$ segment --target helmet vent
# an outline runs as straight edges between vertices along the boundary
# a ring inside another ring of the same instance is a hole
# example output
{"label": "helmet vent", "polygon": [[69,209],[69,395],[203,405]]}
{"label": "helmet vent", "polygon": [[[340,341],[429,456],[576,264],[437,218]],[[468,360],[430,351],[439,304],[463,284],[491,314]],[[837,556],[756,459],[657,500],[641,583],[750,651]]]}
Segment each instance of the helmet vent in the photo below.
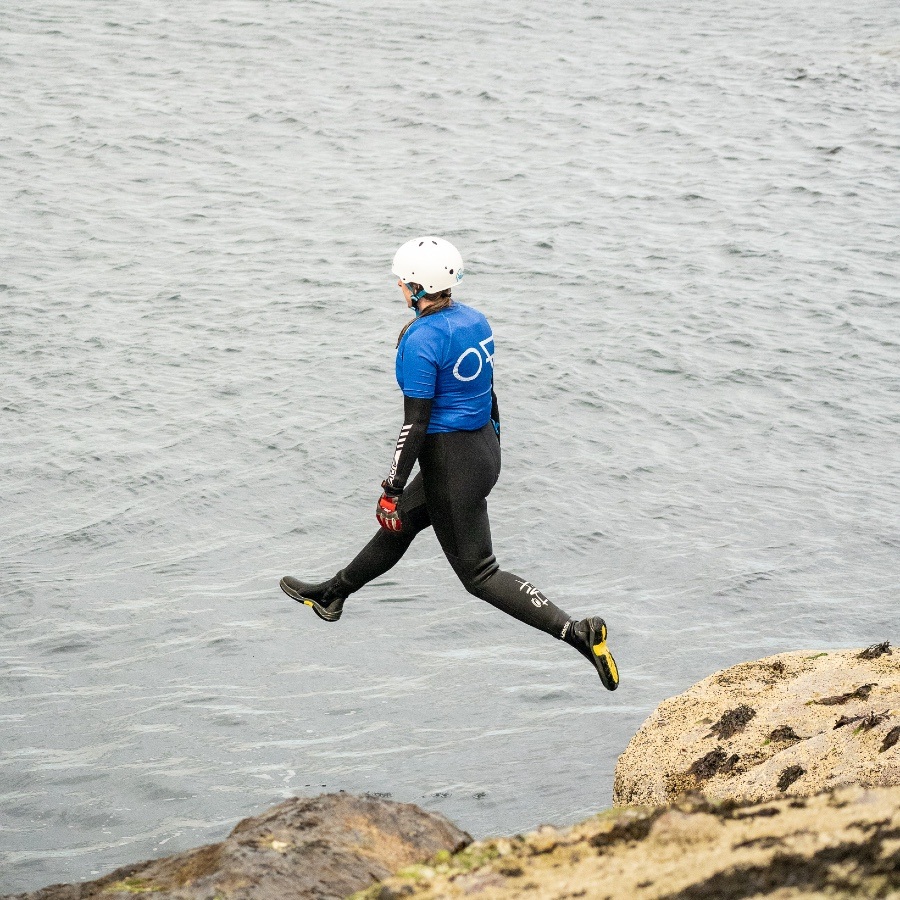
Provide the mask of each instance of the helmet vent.
{"label": "helmet vent", "polygon": [[424,241],[421,241],[419,244],[419,246],[422,246],[424,243]]}
{"label": "helmet vent", "polygon": [[454,274],[454,270],[453,269],[449,269],[449,274]]}

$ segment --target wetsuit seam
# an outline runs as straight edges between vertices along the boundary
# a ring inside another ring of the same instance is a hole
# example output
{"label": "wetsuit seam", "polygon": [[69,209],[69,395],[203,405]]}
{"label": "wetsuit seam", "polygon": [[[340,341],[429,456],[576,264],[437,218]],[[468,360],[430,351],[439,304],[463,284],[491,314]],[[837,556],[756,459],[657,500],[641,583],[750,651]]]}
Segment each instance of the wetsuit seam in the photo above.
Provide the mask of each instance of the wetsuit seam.
{"label": "wetsuit seam", "polygon": [[446,332],[444,346],[442,350],[441,368],[448,366],[448,358],[453,337],[453,326],[448,317],[442,317],[443,323],[446,327]]}

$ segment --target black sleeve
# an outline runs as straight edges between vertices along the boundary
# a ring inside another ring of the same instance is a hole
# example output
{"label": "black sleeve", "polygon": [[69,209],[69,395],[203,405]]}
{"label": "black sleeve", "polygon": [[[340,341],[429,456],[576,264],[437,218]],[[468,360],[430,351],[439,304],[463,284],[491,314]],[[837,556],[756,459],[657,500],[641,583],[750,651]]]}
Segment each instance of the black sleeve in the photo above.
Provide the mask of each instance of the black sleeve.
{"label": "black sleeve", "polygon": [[496,394],[492,386],[491,397],[492,402],[491,407],[491,413],[490,415],[491,419],[498,427],[500,423],[499,407]]}
{"label": "black sleeve", "polygon": [[402,493],[422,446],[430,419],[433,399],[423,399],[404,397],[404,422],[399,435],[389,474],[382,485],[386,493],[395,497]]}

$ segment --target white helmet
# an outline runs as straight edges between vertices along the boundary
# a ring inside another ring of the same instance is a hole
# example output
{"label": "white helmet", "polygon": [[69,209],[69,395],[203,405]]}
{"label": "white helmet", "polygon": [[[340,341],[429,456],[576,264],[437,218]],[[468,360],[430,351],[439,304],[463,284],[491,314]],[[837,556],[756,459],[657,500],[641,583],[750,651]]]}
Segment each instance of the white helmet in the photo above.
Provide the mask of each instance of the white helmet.
{"label": "white helmet", "polygon": [[435,293],[454,286],[463,278],[463,261],[459,252],[450,242],[438,237],[425,236],[408,241],[397,250],[392,263],[392,272],[405,282],[420,283],[427,294]]}

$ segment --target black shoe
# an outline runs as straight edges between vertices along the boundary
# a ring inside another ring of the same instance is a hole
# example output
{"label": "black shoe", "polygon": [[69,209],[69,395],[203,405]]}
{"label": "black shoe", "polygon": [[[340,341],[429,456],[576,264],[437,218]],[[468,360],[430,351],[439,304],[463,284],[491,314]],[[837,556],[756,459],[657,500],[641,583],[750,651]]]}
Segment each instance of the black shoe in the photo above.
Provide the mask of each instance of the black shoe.
{"label": "black shoe", "polygon": [[315,613],[322,619],[328,622],[335,622],[341,617],[343,605],[346,598],[334,585],[335,579],[316,584],[303,582],[291,576],[284,576],[280,582],[280,588],[290,597],[312,608]]}
{"label": "black shoe", "polygon": [[619,686],[619,680],[618,669],[614,659],[606,643],[607,635],[607,626],[601,617],[595,616],[579,621],[573,626],[574,634],[578,640],[576,647],[595,667],[603,684],[608,690],[613,691]]}

